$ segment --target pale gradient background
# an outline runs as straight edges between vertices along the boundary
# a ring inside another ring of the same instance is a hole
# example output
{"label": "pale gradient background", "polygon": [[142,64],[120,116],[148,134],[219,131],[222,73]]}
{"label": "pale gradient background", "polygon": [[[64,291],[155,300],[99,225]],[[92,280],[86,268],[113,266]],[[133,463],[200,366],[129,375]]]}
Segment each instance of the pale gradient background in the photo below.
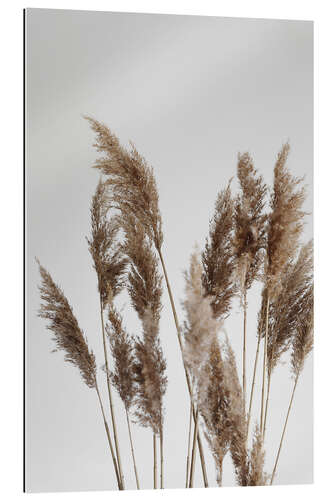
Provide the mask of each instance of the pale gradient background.
{"label": "pale gradient background", "polygon": [[[63,353],[51,354],[52,344],[44,322],[37,317],[39,277],[34,259],[37,255],[64,290],[96,354],[99,366],[103,364],[96,281],[85,239],[89,232],[89,205],[99,174],[90,168],[97,156],[92,146],[95,138],[81,114],[89,114],[108,124],[124,143],[131,139],[154,167],[159,189],[165,236],[164,251],[179,314],[183,318],[180,304],[184,286],[182,272],[187,266],[195,242],[203,246],[217,193],[235,173],[237,151],[249,151],[254,157],[256,166],[270,183],[275,157],[284,140],[289,139],[292,147],[289,165],[295,175],[305,175],[308,186],[307,212],[312,212],[313,117],[313,26],[311,22],[151,15],[27,9],[27,70],[26,227],[27,231],[26,282],[27,311],[26,320],[26,471],[28,491],[49,491],[111,489],[116,487],[112,465],[95,393],[84,385],[77,370],[63,361]],[[167,358],[169,384],[166,398],[165,435],[165,487],[183,487],[185,474],[186,436],[189,402],[179,350],[166,292],[161,327],[162,344]],[[313,426],[312,355],[300,379],[275,484],[312,483]],[[271,472],[292,387],[287,357],[273,376],[267,438],[267,471]],[[134,437],[142,486],[149,489],[152,484],[151,432],[134,425]],[[248,374],[252,371],[256,340],[256,319],[261,289],[256,285],[249,294],[248,333]],[[121,402],[116,399],[121,448],[127,487],[135,487],[126,428]],[[237,300],[226,326],[240,366],[242,317]],[[128,299],[124,293],[117,302],[123,306],[128,329],[135,334],[140,332],[140,325],[128,306]],[[235,485],[232,465],[228,456],[224,468],[224,485]],[[214,465],[207,447],[205,451],[210,485],[216,485]],[[304,240],[312,237],[312,218],[308,217]],[[195,484],[202,487],[199,460]],[[259,415],[257,399],[254,415]],[[100,386],[105,384],[100,373]]]}

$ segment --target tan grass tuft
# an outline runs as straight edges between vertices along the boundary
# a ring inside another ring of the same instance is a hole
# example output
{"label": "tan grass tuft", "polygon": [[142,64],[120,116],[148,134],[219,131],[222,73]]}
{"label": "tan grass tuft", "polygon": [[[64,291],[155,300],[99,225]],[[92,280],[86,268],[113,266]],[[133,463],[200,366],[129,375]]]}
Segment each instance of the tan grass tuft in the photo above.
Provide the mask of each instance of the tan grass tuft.
{"label": "tan grass tuft", "polygon": [[96,367],[95,356],[88,346],[87,341],[73,313],[72,309],[60,287],[55,284],[47,270],[37,260],[42,281],[40,288],[39,286],[42,303],[39,312],[39,317],[49,320],[48,328],[54,335],[53,339],[56,345],[56,350],[63,350],[65,353],[65,360],[78,368],[84,381],[89,388],[96,388]]}
{"label": "tan grass tuft", "polygon": [[267,188],[262,177],[254,167],[252,157],[247,153],[238,156],[237,174],[241,190],[241,193],[237,196],[235,204],[235,234],[233,243],[235,248],[237,273],[241,291],[244,295],[246,290],[250,288],[253,282],[258,276],[263,260],[263,250],[265,247],[265,224],[267,217],[263,213]]}
{"label": "tan grass tuft", "polygon": [[203,272],[203,285],[206,295],[210,297],[212,307],[215,317],[223,319],[228,315],[231,305],[231,300],[236,291],[233,276],[235,268],[234,252],[232,240],[233,234],[234,216],[233,218],[234,202],[231,194],[230,181],[226,189],[222,190],[218,195],[215,207],[215,212],[213,218],[210,223],[209,236],[206,241],[205,248],[202,254]]}
{"label": "tan grass tuft", "polygon": [[90,251],[98,278],[98,286],[103,308],[104,310],[108,302],[109,295],[114,297],[120,292],[124,285],[123,278],[127,262],[122,253],[120,245],[116,240],[119,231],[119,227],[116,218],[108,218],[107,214],[108,210],[108,203],[105,183],[100,180],[98,184],[92,200],[90,212],[91,214],[91,238],[87,239]]}
{"label": "tan grass tuft", "polygon": [[268,220],[267,253],[267,261],[266,278],[268,293],[271,301],[281,291],[280,278],[288,262],[294,257],[298,247],[299,237],[303,228],[305,213],[301,210],[305,197],[305,188],[300,186],[303,179],[294,177],[290,173],[286,167],[286,163],[290,148],[289,144],[285,144],[282,148],[278,156],[274,169],[274,185],[270,203],[272,208]]}
{"label": "tan grass tuft", "polygon": [[96,149],[104,155],[96,161],[94,167],[98,169],[107,176],[106,184],[111,188],[112,198],[112,203],[122,212],[135,216],[143,226],[158,249],[162,246],[163,238],[161,217],[158,204],[159,198],[152,167],[148,166],[143,157],[139,154],[132,143],[129,150],[122,147],[116,135],[112,133],[107,126],[90,117],[86,117],[97,137],[97,141],[95,145]]}

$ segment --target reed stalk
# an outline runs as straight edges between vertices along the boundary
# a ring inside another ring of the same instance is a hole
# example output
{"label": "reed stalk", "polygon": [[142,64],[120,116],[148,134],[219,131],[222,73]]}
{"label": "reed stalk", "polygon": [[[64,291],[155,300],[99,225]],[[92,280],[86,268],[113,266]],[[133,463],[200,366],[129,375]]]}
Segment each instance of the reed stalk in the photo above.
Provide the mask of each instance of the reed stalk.
{"label": "reed stalk", "polygon": [[157,458],[156,439],[156,434],[154,431],[153,436],[153,461],[154,459],[153,466],[153,479],[154,489],[157,489]]}
{"label": "reed stalk", "polygon": [[218,472],[217,478],[217,482],[219,487],[222,487],[222,481],[223,467],[223,463],[222,461]]}
{"label": "reed stalk", "polygon": [[[169,281],[167,272],[161,249],[157,248],[158,253],[160,258],[167,287],[170,302],[173,314],[175,324],[182,357],[186,380],[190,397],[191,403],[193,403],[193,395],[192,388],[188,372],[184,363],[184,351],[180,328],[171,288]],[[208,487],[208,481],[206,467],[203,450],[199,429],[197,429],[196,435],[201,463],[204,485],[206,487]],[[192,404],[192,414],[195,426],[197,421],[195,410]]]}
{"label": "reed stalk", "polygon": [[269,309],[269,301],[270,303],[269,297],[267,297],[266,312],[266,326],[265,330],[264,347],[263,366],[262,385],[261,403],[260,424],[260,431],[263,436],[264,414],[265,390],[266,374],[267,356],[268,332]]}
{"label": "reed stalk", "polygon": [[110,450],[112,457],[113,462],[117,480],[119,490],[123,490],[124,489],[121,482],[119,475],[118,467],[113,447],[110,433],[106,418],[104,409],[99,390],[96,382],[95,386],[102,414],[106,432]]}
{"label": "reed stalk", "polygon": [[191,465],[190,471],[189,488],[193,488],[194,476],[195,469],[196,453],[196,447],[198,431],[199,427],[198,422],[199,419],[198,410],[196,410],[195,415],[196,415],[195,422],[193,440],[192,450]]}
{"label": "reed stalk", "polygon": [[271,484],[272,486],[275,475],[278,463],[281,450],[284,439],[285,434],[290,412],[294,398],[294,396],[299,377],[300,372],[298,372],[297,376],[296,376],[294,385],[286,417],[282,433],[278,450],[273,470],[270,482],[270,486]]}
{"label": "reed stalk", "polygon": [[118,469],[121,483],[124,490],[125,486],[124,483],[124,479],[122,470],[121,461],[117,432],[116,423],[114,413],[112,397],[111,385],[109,375],[109,369],[107,352],[106,341],[105,329],[104,322],[102,300],[100,296],[100,311],[102,331],[103,344],[105,365],[106,377],[108,391],[110,410],[112,422],[114,437],[116,453],[117,457]]}
{"label": "reed stalk", "polygon": [[250,423],[252,407],[254,391],[256,375],[258,360],[259,355],[260,343],[261,339],[259,334],[258,337],[256,353],[253,372],[251,388],[251,392],[250,396],[249,407],[247,418],[247,432],[246,436],[248,437]]}
{"label": "reed stalk", "polygon": [[189,424],[188,443],[187,457],[186,464],[186,482],[185,487],[188,488],[189,484],[189,478],[190,464],[191,444],[192,424],[192,415],[193,405],[191,401],[190,406]]}
{"label": "reed stalk", "polygon": [[264,442],[266,429],[267,416],[269,399],[270,394],[271,378],[271,372],[269,369],[268,374],[267,387],[267,391],[265,407],[264,423],[263,432],[263,436],[262,440],[264,444]]}
{"label": "reed stalk", "polygon": [[164,489],[164,462],[163,443],[163,430],[161,427],[160,432],[160,489]]}
{"label": "reed stalk", "polygon": [[243,384],[243,391],[244,405],[246,405],[246,328],[247,312],[246,293],[246,289],[244,293],[243,304],[243,358],[242,362],[243,368],[243,374],[242,378]]}
{"label": "reed stalk", "polygon": [[126,412],[126,416],[128,429],[130,441],[131,451],[133,464],[135,475],[136,480],[136,484],[138,491],[140,488],[140,487],[137,469],[135,457],[134,448],[133,444],[132,435],[129,417],[127,408],[125,408]]}

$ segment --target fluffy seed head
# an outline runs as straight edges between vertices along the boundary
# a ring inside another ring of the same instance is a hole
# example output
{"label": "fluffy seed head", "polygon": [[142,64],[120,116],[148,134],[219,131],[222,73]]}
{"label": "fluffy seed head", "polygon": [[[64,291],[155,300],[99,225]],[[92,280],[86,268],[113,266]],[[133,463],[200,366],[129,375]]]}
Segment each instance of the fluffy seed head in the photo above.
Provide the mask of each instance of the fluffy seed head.
{"label": "fluffy seed head", "polygon": [[43,302],[40,307],[39,316],[49,321],[47,328],[53,333],[53,339],[56,345],[56,350],[63,350],[65,353],[65,360],[78,368],[84,381],[89,388],[96,387],[96,366],[95,357],[92,351],[88,347],[87,341],[82,331],[79,327],[77,320],[74,315],[72,309],[60,287],[55,284],[47,270],[37,260],[42,281],[39,288],[41,299]]}

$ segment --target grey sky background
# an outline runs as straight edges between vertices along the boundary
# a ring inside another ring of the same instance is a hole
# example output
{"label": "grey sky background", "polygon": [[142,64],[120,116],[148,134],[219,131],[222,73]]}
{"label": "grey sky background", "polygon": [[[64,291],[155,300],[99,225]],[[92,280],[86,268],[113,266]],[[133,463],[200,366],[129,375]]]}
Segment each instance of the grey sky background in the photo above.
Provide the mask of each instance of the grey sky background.
{"label": "grey sky background", "polygon": [[[66,294],[97,358],[99,367],[103,362],[96,279],[85,239],[89,232],[89,207],[99,176],[91,167],[96,157],[93,147],[94,137],[82,115],[88,114],[109,125],[125,145],[130,139],[154,168],[159,190],[165,238],[164,253],[180,319],[184,319],[181,305],[184,289],[183,271],[187,266],[195,243],[203,247],[217,194],[236,173],[237,152],[250,151],[256,166],[270,184],[276,156],[283,142],[289,140],[291,145],[290,168],[294,175],[305,175],[308,186],[307,211],[312,212],[313,126],[313,24],[305,21],[287,21],[27,9],[26,51],[27,97],[26,145],[26,298],[26,467],[28,491],[104,490],[117,487],[95,392],[84,385],[76,369],[63,361],[63,353],[50,354],[53,346],[44,321],[36,316],[39,306],[37,256]],[[167,360],[168,388],[165,400],[165,488],[184,487],[189,402],[178,344],[167,295],[165,290],[161,326],[161,341]],[[312,356],[309,357],[299,383],[276,478],[276,484],[312,483],[313,428]],[[273,375],[266,447],[266,470],[271,473],[292,388],[292,380],[287,357]],[[135,425],[133,429],[140,476],[143,488],[152,487],[152,438],[150,432]],[[256,344],[256,321],[260,300],[260,285],[255,285],[249,295],[248,330],[248,374],[252,373]],[[115,396],[122,456],[127,487],[135,488],[125,419],[121,402]],[[236,299],[232,313],[225,326],[241,368],[242,316]],[[123,308],[126,326],[134,334],[140,334],[140,324],[129,306],[129,298],[123,293],[116,302]],[[210,485],[216,485],[214,465],[208,447],[204,444]],[[235,485],[232,465],[228,456],[224,468],[224,485]],[[304,242],[312,237],[312,219],[309,215],[304,233]],[[194,484],[202,486],[199,460]],[[99,380],[107,408],[107,397],[101,371]],[[259,415],[259,400],[257,396],[253,416]]]}

